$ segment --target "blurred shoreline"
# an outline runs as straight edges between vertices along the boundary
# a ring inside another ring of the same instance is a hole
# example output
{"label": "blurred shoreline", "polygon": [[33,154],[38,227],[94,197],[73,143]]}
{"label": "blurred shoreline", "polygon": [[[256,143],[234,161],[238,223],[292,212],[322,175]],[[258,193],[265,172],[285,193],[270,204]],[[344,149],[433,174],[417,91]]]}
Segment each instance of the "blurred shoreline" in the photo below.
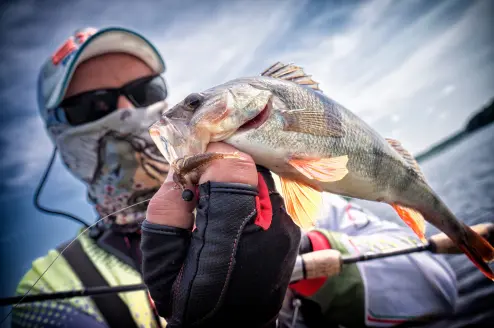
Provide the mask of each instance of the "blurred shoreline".
{"label": "blurred shoreline", "polygon": [[480,110],[474,113],[470,119],[466,122],[464,129],[435,144],[428,149],[422,152],[415,156],[415,158],[418,162],[422,161],[443,151],[453,145],[457,143],[466,137],[479,130],[488,126],[494,122],[494,97],[489,104],[485,106]]}

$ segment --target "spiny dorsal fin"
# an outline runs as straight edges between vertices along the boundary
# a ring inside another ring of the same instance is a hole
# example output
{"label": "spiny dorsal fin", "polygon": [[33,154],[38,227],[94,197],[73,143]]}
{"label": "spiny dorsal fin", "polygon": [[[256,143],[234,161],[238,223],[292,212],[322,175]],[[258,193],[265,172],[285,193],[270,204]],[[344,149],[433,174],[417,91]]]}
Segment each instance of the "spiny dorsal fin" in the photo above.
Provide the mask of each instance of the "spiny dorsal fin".
{"label": "spiny dorsal fin", "polygon": [[286,80],[311,88],[320,92],[323,92],[319,88],[319,83],[313,80],[310,75],[308,75],[304,72],[302,68],[293,64],[285,64],[278,62],[271,66],[261,73],[261,76],[267,76],[279,79]]}
{"label": "spiny dorsal fin", "polygon": [[392,148],[396,150],[406,161],[414,170],[421,179],[425,182],[425,177],[419,165],[413,156],[404,148],[400,142],[394,139],[389,138],[385,138]]}

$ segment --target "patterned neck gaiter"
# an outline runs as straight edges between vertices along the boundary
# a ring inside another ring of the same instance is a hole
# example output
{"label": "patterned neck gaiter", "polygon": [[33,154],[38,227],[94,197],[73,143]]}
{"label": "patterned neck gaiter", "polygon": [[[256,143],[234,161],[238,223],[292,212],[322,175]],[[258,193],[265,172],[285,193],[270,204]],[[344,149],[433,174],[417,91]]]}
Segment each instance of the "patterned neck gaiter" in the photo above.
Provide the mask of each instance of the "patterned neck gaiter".
{"label": "patterned neck gaiter", "polygon": [[123,232],[130,232],[138,230],[140,224],[145,218],[148,202],[133,206],[118,213],[113,213],[144,200],[151,198],[165,180],[169,168],[168,164],[156,147],[149,135],[149,128],[160,116],[167,106],[164,101],[145,108],[120,109],[97,121],[82,126],[70,127],[59,125],[52,125],[48,128],[60,152],[62,160],[73,175],[84,182],[88,189],[88,198],[95,206],[100,218],[109,216],[103,220],[113,229]]}

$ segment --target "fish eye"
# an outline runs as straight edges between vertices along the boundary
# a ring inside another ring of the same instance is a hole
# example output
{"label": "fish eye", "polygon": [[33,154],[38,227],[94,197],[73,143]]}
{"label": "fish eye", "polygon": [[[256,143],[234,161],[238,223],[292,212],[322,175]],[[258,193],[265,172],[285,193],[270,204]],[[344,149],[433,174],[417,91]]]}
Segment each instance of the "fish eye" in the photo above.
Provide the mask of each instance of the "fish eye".
{"label": "fish eye", "polygon": [[196,110],[202,104],[203,100],[204,97],[201,95],[197,93],[193,93],[189,95],[184,99],[184,104],[192,111]]}

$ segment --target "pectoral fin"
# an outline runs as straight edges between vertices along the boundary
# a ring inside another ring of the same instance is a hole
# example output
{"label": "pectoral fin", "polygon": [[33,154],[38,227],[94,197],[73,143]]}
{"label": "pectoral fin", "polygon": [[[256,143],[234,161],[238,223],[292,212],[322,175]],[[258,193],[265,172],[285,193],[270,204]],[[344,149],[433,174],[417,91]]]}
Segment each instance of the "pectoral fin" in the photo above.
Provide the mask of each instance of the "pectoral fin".
{"label": "pectoral fin", "polygon": [[345,133],[341,119],[336,112],[328,110],[324,111],[319,111],[307,109],[298,109],[294,110],[288,110],[280,112],[283,119],[284,126],[282,130],[303,133],[319,136],[338,138],[344,137]]}
{"label": "pectoral fin", "polygon": [[348,155],[331,158],[324,158],[315,160],[313,159],[292,159],[288,161],[289,164],[310,179],[317,180],[323,182],[334,182],[343,179],[348,173],[347,165],[348,161]]}
{"label": "pectoral fin", "polygon": [[314,226],[322,204],[322,193],[309,186],[302,183],[280,177],[282,193],[285,201],[285,205],[287,212],[291,217],[295,224],[296,224],[303,229],[307,229]]}
{"label": "pectoral fin", "polygon": [[422,242],[426,242],[425,234],[426,226],[424,217],[417,211],[400,205],[394,204],[390,204],[395,210],[403,221],[410,227],[421,240]]}

